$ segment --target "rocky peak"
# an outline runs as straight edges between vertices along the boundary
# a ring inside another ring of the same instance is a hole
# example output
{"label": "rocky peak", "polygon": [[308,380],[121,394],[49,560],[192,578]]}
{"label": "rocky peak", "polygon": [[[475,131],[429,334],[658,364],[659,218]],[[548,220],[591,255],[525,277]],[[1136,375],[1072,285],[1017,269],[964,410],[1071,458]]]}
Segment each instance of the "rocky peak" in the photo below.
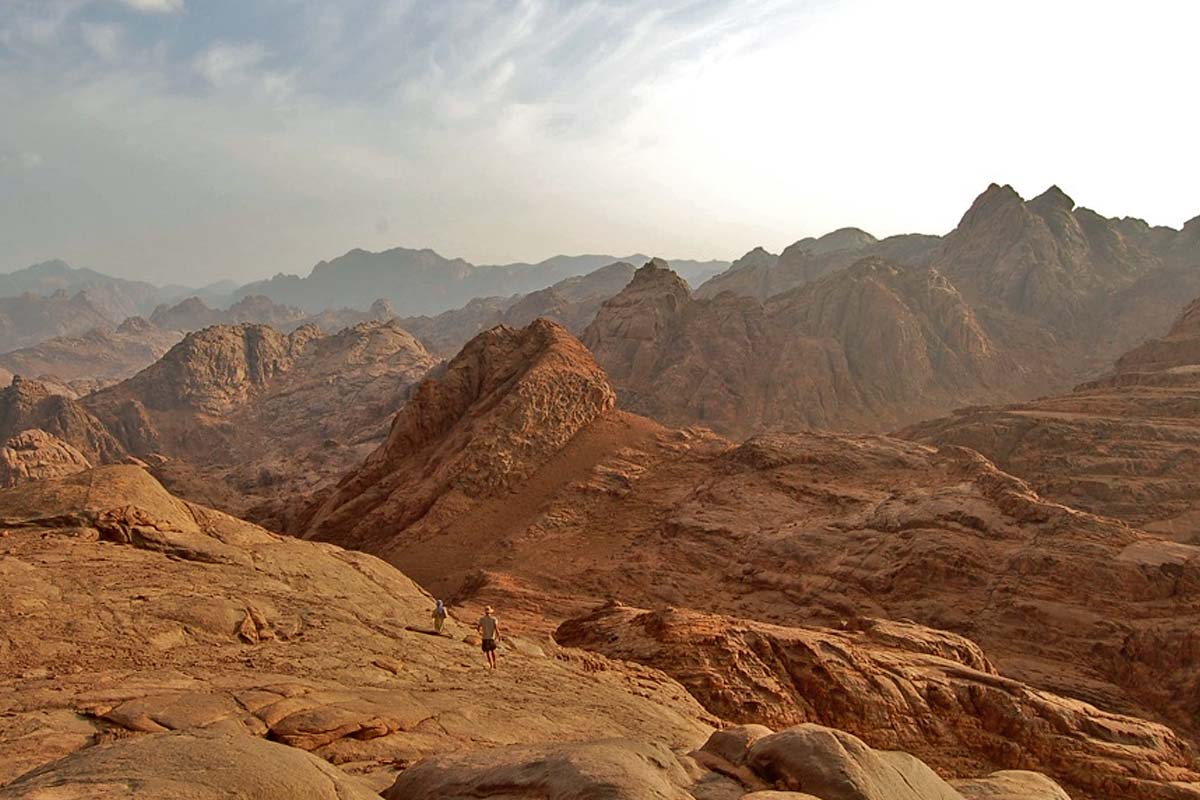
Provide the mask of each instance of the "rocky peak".
{"label": "rocky peak", "polygon": [[770,268],[774,266],[779,259],[778,255],[771,253],[761,246],[757,246],[732,263],[728,271],[730,272],[743,269],[766,268]]}
{"label": "rocky peak", "polygon": [[139,398],[147,407],[162,410],[187,409],[214,414],[226,412],[258,392],[274,377],[288,371],[305,345],[321,333],[315,326],[304,326],[287,336],[267,326],[243,323],[238,325],[217,325],[189,334],[157,362],[127,381],[99,394],[104,395],[130,394]]}
{"label": "rocky peak", "polygon": [[862,250],[878,242],[874,236],[867,232],[855,227],[846,227],[828,233],[818,238],[808,237],[795,243],[785,250],[786,255],[790,250],[792,255],[801,252],[817,255],[823,255],[840,251],[857,251]]}
{"label": "rocky peak", "polygon": [[[444,367],[422,382],[396,417],[387,441],[327,497],[308,512],[307,536],[360,545],[373,537],[396,535],[425,516],[435,515],[440,504],[497,495],[532,475],[581,430],[615,406],[615,392],[587,349],[559,324],[540,318],[522,330],[499,325],[476,336]],[[377,541],[375,550],[388,546]]]}
{"label": "rocky peak", "polygon": [[1044,209],[1056,209],[1061,211],[1070,212],[1075,208],[1075,203],[1058,185],[1052,185],[1046,191],[1029,201],[1029,207],[1039,213]]}
{"label": "rocky peak", "polygon": [[986,190],[977,197],[962,218],[958,226],[958,230],[968,229],[980,224],[998,214],[1023,206],[1024,201],[1011,185],[1006,184],[1002,186],[992,182]]}

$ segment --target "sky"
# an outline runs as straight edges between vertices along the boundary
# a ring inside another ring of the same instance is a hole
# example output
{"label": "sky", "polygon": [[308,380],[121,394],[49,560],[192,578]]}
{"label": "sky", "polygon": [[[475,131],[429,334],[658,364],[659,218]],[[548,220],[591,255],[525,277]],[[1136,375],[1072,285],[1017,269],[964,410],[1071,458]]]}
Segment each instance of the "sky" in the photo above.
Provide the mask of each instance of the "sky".
{"label": "sky", "polygon": [[306,274],[314,263],[356,248],[427,247],[480,264],[539,260],[557,253],[655,253],[666,257],[732,259],[760,244],[775,252],[798,239],[853,224],[880,236],[906,232],[945,233],[989,182],[1010,183],[1028,198],[1057,183],[1079,203],[1111,216],[1134,216],[1175,227],[1200,213],[1200,163],[1195,147],[1200,2],[1028,0],[656,0],[0,0],[0,272],[56,257],[128,278],[198,285],[225,278],[244,282],[280,272]]}

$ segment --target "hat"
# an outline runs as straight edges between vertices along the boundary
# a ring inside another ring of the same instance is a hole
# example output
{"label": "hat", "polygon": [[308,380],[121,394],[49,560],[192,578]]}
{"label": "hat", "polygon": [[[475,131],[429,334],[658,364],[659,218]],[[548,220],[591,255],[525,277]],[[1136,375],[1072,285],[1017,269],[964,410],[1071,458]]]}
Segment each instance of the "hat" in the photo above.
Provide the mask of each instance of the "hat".
{"label": "hat", "polygon": [[494,613],[494,608],[489,605],[485,607],[485,613],[490,614]]}

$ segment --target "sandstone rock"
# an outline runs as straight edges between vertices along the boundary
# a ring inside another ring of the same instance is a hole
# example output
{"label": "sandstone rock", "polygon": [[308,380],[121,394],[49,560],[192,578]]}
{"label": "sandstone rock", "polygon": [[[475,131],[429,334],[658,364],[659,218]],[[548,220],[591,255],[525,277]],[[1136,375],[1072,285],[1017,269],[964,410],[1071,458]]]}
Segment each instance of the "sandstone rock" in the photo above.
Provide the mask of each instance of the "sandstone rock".
{"label": "sandstone rock", "polygon": [[234,797],[250,800],[274,800],[285,797],[300,800],[370,800],[379,796],[365,783],[346,774],[322,760],[300,750],[245,735],[193,732],[185,733],[164,733],[119,740],[82,750],[25,775],[0,789],[0,797],[9,800],[43,800],[47,798],[92,798],[96,800],[182,800],[217,800]]}
{"label": "sandstone rock", "polygon": [[902,431],[901,435],[922,441],[971,447],[996,460],[1001,467],[1023,477],[1050,498],[1094,512],[1118,517],[1132,524],[1148,526],[1184,541],[1197,542],[1195,523],[1200,517],[1200,374],[1200,300],[1188,308],[1165,337],[1147,342],[1118,359],[1112,374],[1077,387],[1073,392],[1006,407],[977,407],[960,410],[950,417],[918,424]]}
{"label": "sandstone rock", "polygon": [[127,378],[154,362],[180,339],[177,333],[161,329],[140,317],[131,317],[114,329],[108,326],[97,328],[74,335],[55,337],[0,355],[0,368],[12,373],[65,383],[88,381],[107,383]]}
{"label": "sandstone rock", "polygon": [[528,748],[502,748],[488,751],[436,756],[405,770],[383,795],[388,800],[465,800],[482,797],[525,798],[541,800],[570,800],[588,798],[619,800],[691,800],[693,795],[688,792],[689,777],[670,750],[627,740],[615,740]]}
{"label": "sandstone rock", "polygon": [[281,529],[287,523],[286,510],[324,482],[335,479],[358,462],[386,436],[388,420],[407,395],[408,389],[436,363],[417,340],[392,321],[363,323],[328,336],[308,324],[287,335],[261,325],[218,326],[189,335],[158,362],[132,378],[89,397],[86,403],[131,452],[156,464],[155,473],[180,494]]}
{"label": "sandstone rock", "polygon": [[1041,774],[1025,771],[1001,771],[984,778],[952,782],[956,789],[968,800],[1057,800],[1070,800],[1070,796],[1052,781]]}
{"label": "sandstone rock", "polygon": [[[714,714],[735,722],[765,723],[778,727],[811,722],[847,731],[865,739],[872,747],[909,752],[946,775],[968,775],[1015,767],[1047,773],[1085,796],[1157,797],[1169,783],[1200,779],[1189,746],[1166,727],[1149,721],[1120,716],[1001,677],[975,644],[948,633],[911,624],[862,619],[842,630],[777,626],[679,610],[652,612],[610,605],[562,624],[555,636],[564,645],[585,647],[615,658],[631,659],[673,675]],[[739,766],[741,753],[768,730],[753,723],[714,733],[702,750]]]}
{"label": "sandstone rock", "polygon": [[660,265],[647,265],[621,294],[606,302],[582,337],[612,378],[625,408],[677,425],[701,423],[726,433],[741,434],[764,427],[807,425],[878,429],[890,420],[910,419],[961,403],[964,398],[1019,391],[1022,371],[994,345],[964,301],[942,275],[928,268],[902,267],[867,258],[831,276],[762,302],[725,293],[708,299],[691,299],[685,284]]}
{"label": "sandstone rock", "polygon": [[[381,788],[393,780],[392,762],[461,748],[624,735],[679,748],[695,748],[710,733],[710,716],[674,681],[652,670],[590,655],[592,668],[584,670],[581,657],[550,658],[506,650],[496,674],[485,671],[478,649],[460,642],[467,629],[451,618],[444,638],[408,631],[427,623],[434,600],[402,574],[371,556],[273,534],[224,514],[173,498],[144,470],[120,465],[0,491],[0,525],[11,534],[0,540],[0,616],[14,621],[0,641],[0,739],[0,784],[90,744],[139,732],[231,732],[271,738],[340,763],[353,762]],[[31,787],[53,781],[57,768]]]}
{"label": "sandstone rock", "polygon": [[331,538],[357,547],[381,547],[421,520],[451,512],[457,504],[504,493],[531,476],[574,435],[612,407],[616,399],[604,375],[577,341],[555,323],[539,319],[522,331],[498,327],[476,337],[445,369],[421,384],[395,421],[388,439],[358,471],[346,477],[329,496],[311,509],[303,533],[310,538]]}
{"label": "sandstone rock", "polygon": [[745,761],[755,772],[783,788],[813,794],[826,800],[960,800],[961,796],[924,764],[903,754],[874,751],[854,736],[814,725],[801,725],[755,740],[746,752]]}
{"label": "sandstone rock", "polygon": [[59,477],[88,469],[92,466],[81,452],[69,444],[39,429],[30,429],[9,438],[0,449],[0,488],[7,488],[22,483],[46,478]]}
{"label": "sandstone rock", "polygon": [[90,413],[81,403],[62,394],[56,393],[40,382],[14,377],[10,386],[0,390],[0,442],[27,430],[38,429],[57,438],[76,449],[91,463],[119,462],[125,455],[125,450],[100,420]]}

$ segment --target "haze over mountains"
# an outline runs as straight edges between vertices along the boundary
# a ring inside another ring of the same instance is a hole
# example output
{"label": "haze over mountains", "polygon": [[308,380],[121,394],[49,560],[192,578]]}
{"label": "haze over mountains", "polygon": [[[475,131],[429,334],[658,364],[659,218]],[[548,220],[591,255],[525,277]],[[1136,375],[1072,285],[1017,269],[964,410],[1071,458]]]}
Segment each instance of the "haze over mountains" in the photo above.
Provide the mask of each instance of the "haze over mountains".
{"label": "haze over mountains", "polygon": [[[948,234],[877,238],[854,227],[800,240],[776,255],[758,247],[730,265],[586,256],[481,268],[425,250],[353,251],[300,277],[284,276],[201,298],[57,266],[26,269],[11,284],[27,294],[0,300],[9,384],[0,391],[0,609],[14,624],[0,639],[0,798],[147,797],[222,797],[785,800],[1200,800],[1200,532],[1200,389],[1200,217],[1177,230],[1095,215],[1054,187],[1032,200],[992,184]],[[489,604],[502,618],[500,670],[485,669],[471,624]],[[428,628],[435,595],[452,609],[443,635]]]}

